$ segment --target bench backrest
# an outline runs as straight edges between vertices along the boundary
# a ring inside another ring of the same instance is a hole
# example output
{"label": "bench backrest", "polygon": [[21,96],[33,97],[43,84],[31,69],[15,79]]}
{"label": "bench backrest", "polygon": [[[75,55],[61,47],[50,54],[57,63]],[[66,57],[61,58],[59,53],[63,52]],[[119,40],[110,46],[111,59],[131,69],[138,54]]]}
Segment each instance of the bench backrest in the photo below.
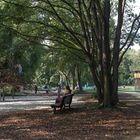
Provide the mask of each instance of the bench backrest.
{"label": "bench backrest", "polygon": [[62,100],[62,104],[71,104],[72,100],[73,94],[67,94],[69,95],[65,95]]}

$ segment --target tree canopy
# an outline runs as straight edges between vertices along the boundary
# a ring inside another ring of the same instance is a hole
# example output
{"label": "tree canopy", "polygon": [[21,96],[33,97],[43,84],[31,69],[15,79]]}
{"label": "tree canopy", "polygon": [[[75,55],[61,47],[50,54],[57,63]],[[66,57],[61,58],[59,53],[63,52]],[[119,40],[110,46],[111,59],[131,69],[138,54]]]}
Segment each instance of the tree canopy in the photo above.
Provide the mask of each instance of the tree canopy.
{"label": "tree canopy", "polygon": [[118,70],[123,57],[134,41],[137,41],[139,26],[140,28],[140,15],[134,15],[130,6],[132,1],[126,0],[115,0],[117,1],[109,0],[70,0],[72,1],[64,0],[34,0],[36,1],[28,0],[3,0],[0,2],[1,8],[1,20],[2,18],[1,26],[8,29],[12,31],[12,35],[13,34],[33,43],[44,45],[44,49],[53,49],[55,50],[60,49],[75,56],[82,62],[86,63],[89,67],[92,75],[93,80],[97,88],[98,101],[105,106],[115,106],[118,102]]}

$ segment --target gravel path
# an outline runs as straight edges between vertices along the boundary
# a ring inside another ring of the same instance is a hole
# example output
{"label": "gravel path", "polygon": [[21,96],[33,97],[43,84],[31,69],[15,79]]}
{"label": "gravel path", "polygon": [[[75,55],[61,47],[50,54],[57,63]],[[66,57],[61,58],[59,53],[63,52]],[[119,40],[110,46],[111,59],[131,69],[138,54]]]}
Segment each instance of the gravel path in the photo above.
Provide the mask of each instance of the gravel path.
{"label": "gravel path", "polygon": [[[56,93],[55,95],[51,94],[53,95],[49,95],[43,94],[45,95],[42,95],[38,96],[40,95],[34,96],[36,95],[20,96],[15,96],[15,97],[13,100],[11,96],[5,97],[5,101],[0,101],[0,113],[4,112],[8,112],[20,110],[28,110],[37,109],[50,108],[50,104],[53,104],[54,103],[56,98]],[[81,105],[79,104],[84,103],[84,101],[81,101],[80,98],[82,98],[83,94],[79,95],[74,95],[72,103],[72,106],[77,105]],[[136,92],[128,92],[124,93],[121,93],[120,100],[124,100],[121,97],[128,95],[129,96],[131,95],[139,100],[140,98],[140,93]]]}
{"label": "gravel path", "polygon": [[[0,103],[0,112],[8,112],[20,110],[28,110],[37,109],[50,108],[50,104],[53,104],[55,102],[56,96],[57,95],[51,95],[53,96],[49,95],[50,96],[45,95],[41,96],[37,95],[38,96],[32,95],[28,95],[30,96],[15,96],[15,97],[13,100],[11,96],[9,96],[5,97],[5,101],[3,102],[2,100]],[[78,100],[81,98],[78,96],[74,96],[73,99],[72,105],[76,104],[80,104],[83,102]]]}

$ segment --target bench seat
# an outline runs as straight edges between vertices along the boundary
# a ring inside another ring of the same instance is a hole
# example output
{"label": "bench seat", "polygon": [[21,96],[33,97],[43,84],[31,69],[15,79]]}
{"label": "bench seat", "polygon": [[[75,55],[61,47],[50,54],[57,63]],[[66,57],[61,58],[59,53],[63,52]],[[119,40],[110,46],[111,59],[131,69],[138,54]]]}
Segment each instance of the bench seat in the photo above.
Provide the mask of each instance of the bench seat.
{"label": "bench seat", "polygon": [[52,104],[51,107],[53,108],[54,114],[56,112],[56,108],[60,108],[61,111],[64,107],[64,110],[67,106],[70,110],[71,107],[70,106],[72,102],[72,99],[74,94],[69,94],[64,96],[63,95],[61,102],[59,103]]}

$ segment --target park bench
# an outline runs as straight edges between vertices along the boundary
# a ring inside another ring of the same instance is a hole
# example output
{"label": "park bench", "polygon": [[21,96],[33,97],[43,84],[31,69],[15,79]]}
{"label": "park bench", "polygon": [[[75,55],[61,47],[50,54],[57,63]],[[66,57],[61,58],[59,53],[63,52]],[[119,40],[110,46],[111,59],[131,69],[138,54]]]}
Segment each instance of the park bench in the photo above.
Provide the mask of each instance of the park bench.
{"label": "park bench", "polygon": [[72,102],[72,99],[74,94],[70,94],[63,96],[61,102],[59,103],[52,104],[51,106],[53,109],[54,114],[56,112],[56,108],[60,108],[60,110],[65,109],[67,106],[70,110],[71,107],[70,106]]}

